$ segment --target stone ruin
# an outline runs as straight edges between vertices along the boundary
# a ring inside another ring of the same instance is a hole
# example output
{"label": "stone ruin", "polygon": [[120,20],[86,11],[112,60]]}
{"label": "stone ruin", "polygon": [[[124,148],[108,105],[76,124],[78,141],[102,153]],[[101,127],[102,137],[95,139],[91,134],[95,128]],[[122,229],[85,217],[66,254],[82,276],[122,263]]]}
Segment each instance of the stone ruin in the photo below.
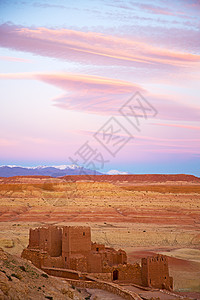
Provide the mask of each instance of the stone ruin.
{"label": "stone ruin", "polygon": [[44,270],[48,273],[63,277],[76,279],[77,273],[69,270],[79,271],[83,274],[87,274],[89,273],[101,278],[111,281],[120,282],[128,282],[143,286],[171,290],[173,287],[173,278],[169,276],[168,261],[166,256],[160,255],[156,255],[152,257],[142,258],[141,265],[137,264],[128,264],[126,252],[120,249],[118,251],[113,248],[107,247],[102,244],[95,243],[91,241],[91,231],[90,227],[78,226],[64,226],[62,227],[53,226],[41,227],[34,229],[30,229],[29,238],[29,244],[27,248],[22,251],[22,257],[31,261],[35,266]]}

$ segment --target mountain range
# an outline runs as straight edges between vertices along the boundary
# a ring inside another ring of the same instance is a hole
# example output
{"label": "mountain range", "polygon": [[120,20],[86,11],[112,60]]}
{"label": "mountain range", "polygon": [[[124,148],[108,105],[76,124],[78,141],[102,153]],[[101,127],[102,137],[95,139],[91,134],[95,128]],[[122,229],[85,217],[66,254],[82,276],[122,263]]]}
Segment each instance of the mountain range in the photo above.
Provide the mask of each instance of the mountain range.
{"label": "mountain range", "polygon": [[71,165],[51,166],[46,166],[28,167],[14,166],[16,165],[12,166],[0,166],[0,177],[4,177],[23,176],[28,176],[32,175],[45,176],[57,177],[69,175],[101,175],[102,173],[79,166],[75,165]]}

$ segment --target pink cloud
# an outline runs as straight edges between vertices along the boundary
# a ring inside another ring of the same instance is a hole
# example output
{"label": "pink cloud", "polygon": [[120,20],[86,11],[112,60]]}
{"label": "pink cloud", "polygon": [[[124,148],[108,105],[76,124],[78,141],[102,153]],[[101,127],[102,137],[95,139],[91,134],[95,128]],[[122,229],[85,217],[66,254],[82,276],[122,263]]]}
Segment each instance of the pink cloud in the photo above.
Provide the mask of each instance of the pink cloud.
{"label": "pink cloud", "polygon": [[153,14],[165,15],[176,16],[187,18],[191,18],[187,16],[186,16],[184,12],[183,11],[179,11],[173,10],[167,7],[163,7],[150,4],[144,4],[134,3],[134,5],[136,5],[140,7],[140,8],[149,12]]}
{"label": "pink cloud", "polygon": [[200,107],[198,106],[187,104],[180,102],[179,97],[177,100],[177,97],[169,95],[155,94],[149,94],[148,96],[147,94],[148,100],[153,106],[155,106],[158,112],[157,119],[166,120],[187,121],[196,121],[198,122],[200,118]]}
{"label": "pink cloud", "polygon": [[18,58],[16,57],[4,56],[0,56],[0,60],[8,61],[13,62],[32,62],[28,59]]}
{"label": "pink cloud", "polygon": [[18,26],[5,24],[0,26],[0,36],[1,34],[0,46],[3,47],[32,53],[39,55],[53,57],[60,59],[77,61],[88,64],[138,66],[136,65],[148,66],[152,65],[158,67],[165,66],[185,67],[189,65],[195,67],[200,61],[200,55],[174,51],[149,45],[149,43],[139,42],[129,38],[123,38],[110,35],[102,34],[95,32],[84,32],[65,29],[55,30],[57,29],[37,28],[25,28]]}
{"label": "pink cloud", "polygon": [[54,105],[62,109],[80,111],[99,114],[110,114],[118,115],[120,107],[126,103],[128,99],[138,91],[145,97],[158,112],[157,119],[163,120],[194,121],[199,121],[200,117],[200,108],[190,105],[183,104],[174,99],[170,96],[160,95],[152,95],[140,86],[126,81],[119,80],[103,77],[69,73],[54,73],[50,74],[40,73],[8,73],[4,74],[0,74],[0,79],[25,79],[38,80],[51,85],[58,87],[64,91],[64,92],[53,100]]}
{"label": "pink cloud", "polygon": [[113,79],[94,76],[90,76],[69,74],[54,74],[50,75],[46,74],[38,75],[37,74],[36,78],[42,81],[59,87],[67,92],[67,93],[57,97],[58,98],[53,99],[54,105],[60,108],[70,110],[84,111],[92,113],[103,114],[109,114],[113,113],[117,114],[119,108],[128,97],[137,91],[144,92],[145,94],[145,90],[141,87],[125,81],[117,80]]}
{"label": "pink cloud", "polygon": [[181,124],[175,124],[159,123],[152,123],[152,125],[165,126],[170,127],[174,127],[186,129],[199,130],[200,130],[200,126],[187,125]]}

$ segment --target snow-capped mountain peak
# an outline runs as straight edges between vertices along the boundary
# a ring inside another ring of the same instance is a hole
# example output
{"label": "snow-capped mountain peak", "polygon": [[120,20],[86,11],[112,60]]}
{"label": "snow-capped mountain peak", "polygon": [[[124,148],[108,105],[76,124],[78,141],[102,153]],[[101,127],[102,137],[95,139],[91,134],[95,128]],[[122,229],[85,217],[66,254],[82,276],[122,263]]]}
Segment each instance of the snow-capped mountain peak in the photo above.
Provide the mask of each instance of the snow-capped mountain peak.
{"label": "snow-capped mountain peak", "polygon": [[79,166],[74,164],[70,165],[65,165],[53,166],[53,167],[61,170],[70,169],[74,169],[72,170],[77,169],[82,168]]}
{"label": "snow-capped mountain peak", "polygon": [[116,170],[111,170],[106,173],[109,175],[126,175],[129,173],[125,172],[124,172]]}

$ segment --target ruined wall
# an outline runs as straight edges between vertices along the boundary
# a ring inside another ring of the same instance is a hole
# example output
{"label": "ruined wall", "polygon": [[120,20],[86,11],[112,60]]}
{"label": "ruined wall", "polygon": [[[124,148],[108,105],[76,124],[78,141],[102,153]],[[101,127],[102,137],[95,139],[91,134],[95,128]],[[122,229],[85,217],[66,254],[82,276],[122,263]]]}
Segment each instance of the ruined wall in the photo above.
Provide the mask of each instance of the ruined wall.
{"label": "ruined wall", "polygon": [[29,243],[28,248],[35,249],[39,249],[39,229],[37,228],[35,229],[30,229],[29,234]]}
{"label": "ruined wall", "polygon": [[115,269],[118,270],[118,280],[121,281],[127,282],[131,282],[138,285],[142,285],[141,270],[141,268],[139,264],[133,264],[135,265],[128,264],[126,265],[120,265]]}
{"label": "ruined wall", "polygon": [[102,261],[102,257],[100,253],[90,253],[88,257],[87,258],[87,271],[90,273],[101,273],[102,271],[103,262]]}
{"label": "ruined wall", "polygon": [[97,279],[98,280],[92,281],[85,281],[71,280],[67,280],[67,282],[75,286],[84,288],[101,289],[117,295],[123,298],[123,299],[132,300],[142,300],[142,299],[139,295],[132,291],[129,291],[121,286],[114,284],[115,283],[104,282]]}
{"label": "ruined wall", "polygon": [[172,280],[169,276],[168,263],[167,257],[162,255],[156,255],[152,257],[143,258],[142,261],[142,284],[145,286],[151,286],[157,288],[164,289],[168,289],[172,288]]}
{"label": "ruined wall", "polygon": [[70,269],[82,272],[87,272],[87,258],[85,256],[81,255],[71,255],[70,258]]}
{"label": "ruined wall", "polygon": [[91,248],[92,251],[97,251],[97,252],[101,251],[105,251],[105,245],[96,243],[97,242],[93,243],[92,241]]}
{"label": "ruined wall", "polygon": [[42,227],[34,229],[30,229],[29,236],[29,244],[28,248],[33,249],[40,249],[46,251],[52,256],[60,256],[62,252],[62,229],[55,226],[49,226],[48,228],[44,227]]}
{"label": "ruined wall", "polygon": [[139,264],[135,263],[134,265],[130,264],[114,266],[112,267],[106,266],[103,268],[103,272],[110,274],[111,274],[111,280],[114,281],[118,282],[118,281],[122,282],[126,282],[133,283],[138,285],[142,285],[141,270],[141,268]]}
{"label": "ruined wall", "polygon": [[42,267],[57,268],[62,268],[64,267],[63,260],[62,256],[58,257],[50,257],[49,255],[45,257],[41,260],[41,265]]}
{"label": "ruined wall", "polygon": [[[112,282],[112,273],[90,273],[89,275],[95,278],[103,281],[107,281]],[[87,278],[86,279],[87,281]]]}
{"label": "ruined wall", "polygon": [[127,255],[125,251],[120,249],[120,250],[117,251],[117,264],[127,264]]}
{"label": "ruined wall", "polygon": [[48,228],[42,227],[37,229],[39,230],[39,248],[45,251],[49,251],[48,250],[49,244],[48,246],[49,240],[49,232]]}
{"label": "ruined wall", "polygon": [[48,274],[53,276],[66,278],[71,279],[79,280],[80,278],[78,273],[68,270],[61,269],[55,268],[49,268],[43,267],[42,270]]}
{"label": "ruined wall", "polygon": [[21,255],[21,257],[31,261],[37,268],[41,268],[41,255],[39,250],[33,249],[24,249]]}

